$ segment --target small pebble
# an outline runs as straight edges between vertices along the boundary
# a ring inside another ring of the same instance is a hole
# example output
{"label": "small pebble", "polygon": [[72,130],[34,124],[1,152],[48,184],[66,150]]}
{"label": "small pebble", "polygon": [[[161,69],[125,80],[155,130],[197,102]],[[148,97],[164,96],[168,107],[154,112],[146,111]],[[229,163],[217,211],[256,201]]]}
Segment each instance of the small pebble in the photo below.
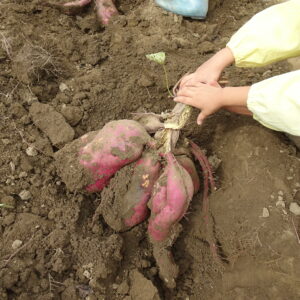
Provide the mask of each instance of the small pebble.
{"label": "small pebble", "polygon": [[31,198],[31,194],[30,191],[26,190],[22,190],[19,194],[19,197],[23,200],[25,201],[30,199]]}
{"label": "small pebble", "polygon": [[276,207],[280,207],[285,208],[285,204],[283,200],[281,199],[282,200],[278,200],[276,203]]}
{"label": "small pebble", "polygon": [[269,215],[269,210],[267,208],[263,208],[262,217],[265,218],[269,217],[270,213]]}
{"label": "small pebble", "polygon": [[8,139],[3,139],[1,140],[4,145],[8,145],[10,142],[10,140]]}
{"label": "small pebble", "polygon": [[89,271],[87,270],[86,269],[83,273],[83,276],[89,279],[91,279],[91,275]]}
{"label": "small pebble", "polygon": [[19,177],[19,178],[23,178],[27,177],[28,173],[27,175],[27,172],[24,171],[20,172]]}
{"label": "small pebble", "polygon": [[296,202],[292,202],[289,207],[290,212],[291,212],[297,216],[300,216],[300,207]]}
{"label": "small pebble", "polygon": [[12,244],[12,249],[15,250],[19,248],[23,243],[21,240],[15,240]]}
{"label": "small pebble", "polygon": [[16,172],[15,171],[15,167],[16,168],[14,163],[12,162],[9,163],[12,173]]}
{"label": "small pebble", "polygon": [[65,83],[61,83],[59,86],[59,90],[62,92],[65,92],[63,91],[69,90],[69,88]]}
{"label": "small pebble", "polygon": [[29,156],[36,156],[38,153],[36,149],[34,147],[30,146],[26,149],[26,154]]}

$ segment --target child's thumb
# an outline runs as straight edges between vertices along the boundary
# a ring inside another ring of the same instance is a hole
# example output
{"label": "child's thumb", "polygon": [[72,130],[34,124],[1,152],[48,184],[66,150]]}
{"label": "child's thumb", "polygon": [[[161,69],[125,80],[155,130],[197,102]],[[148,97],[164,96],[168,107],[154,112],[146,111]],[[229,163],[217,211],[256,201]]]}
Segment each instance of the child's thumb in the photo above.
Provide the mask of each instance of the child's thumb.
{"label": "child's thumb", "polygon": [[203,121],[205,120],[206,116],[203,112],[200,112],[197,118],[197,123],[198,125],[202,125]]}

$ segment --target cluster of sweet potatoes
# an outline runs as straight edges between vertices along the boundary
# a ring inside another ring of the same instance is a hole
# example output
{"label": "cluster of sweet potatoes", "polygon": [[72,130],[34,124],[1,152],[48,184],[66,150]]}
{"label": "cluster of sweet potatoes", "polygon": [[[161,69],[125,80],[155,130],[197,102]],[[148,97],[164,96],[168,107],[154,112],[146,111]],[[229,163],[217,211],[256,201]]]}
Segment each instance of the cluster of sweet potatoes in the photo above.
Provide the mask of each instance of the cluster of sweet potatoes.
{"label": "cluster of sweet potatoes", "polygon": [[[162,132],[167,129],[153,129],[153,126],[149,126],[149,122],[141,122],[133,120],[119,120],[109,122],[99,131],[88,133],[73,143],[73,148],[77,153],[69,164],[72,168],[77,164],[83,173],[79,178],[89,178],[84,187],[88,192],[100,192],[109,184],[110,180],[119,170],[128,165],[133,166],[133,172],[125,194],[122,198],[122,204],[119,208],[118,216],[122,219],[123,228],[128,229],[144,221],[150,216],[148,224],[148,232],[152,243],[158,250],[157,245],[165,245],[168,240],[172,240],[178,224],[186,213],[194,194],[198,192],[200,187],[200,181],[193,161],[189,156],[173,149],[161,147],[162,141],[161,135],[154,135],[154,131]],[[192,151],[200,161],[205,179],[204,194],[207,194],[207,181],[211,172],[206,159],[198,147],[192,142]],[[57,157],[65,158],[65,150],[61,150],[57,153]],[[66,182],[63,172],[60,173],[61,177]],[[163,258],[163,247],[158,252],[162,253]],[[167,255],[170,259],[171,253]]]}
{"label": "cluster of sweet potatoes", "polygon": [[149,215],[149,208],[151,213],[148,229],[151,238],[156,241],[163,241],[168,237],[173,225],[181,220],[188,208],[193,196],[199,189],[199,178],[193,161],[186,155],[175,156],[172,152],[164,153],[160,153],[156,151],[155,139],[150,136],[145,129],[139,122],[132,120],[109,121],[92,139],[78,151],[79,163],[86,169],[93,179],[92,183],[86,186],[86,190],[90,192],[99,192],[108,184],[111,177],[119,170],[126,165],[135,162],[134,170],[128,190],[123,199],[122,213],[124,224],[129,227],[135,226],[145,220]]}

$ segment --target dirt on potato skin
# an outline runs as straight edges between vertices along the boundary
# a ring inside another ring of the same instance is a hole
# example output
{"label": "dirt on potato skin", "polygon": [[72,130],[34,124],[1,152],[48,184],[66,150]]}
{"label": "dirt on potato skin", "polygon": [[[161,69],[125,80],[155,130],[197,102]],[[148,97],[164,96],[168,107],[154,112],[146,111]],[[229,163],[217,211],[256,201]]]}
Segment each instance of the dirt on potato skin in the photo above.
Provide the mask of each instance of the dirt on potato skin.
{"label": "dirt on potato skin", "polygon": [[[92,5],[77,16],[68,16],[39,0],[1,1],[0,25],[0,81],[1,89],[0,115],[0,203],[11,205],[13,209],[0,208],[0,299],[38,300],[55,299],[138,299],[139,295],[146,299],[299,299],[299,247],[293,225],[299,230],[299,218],[289,213],[289,204],[294,201],[300,204],[299,193],[300,186],[299,157],[294,146],[281,134],[263,128],[252,120],[221,111],[209,118],[200,129],[193,120],[182,132],[222,162],[215,172],[219,189],[209,197],[214,230],[223,262],[221,266],[212,258],[206,238],[200,193],[195,196],[187,216],[181,223],[183,230],[173,248],[174,258],[180,269],[176,289],[167,289],[158,276],[158,272],[146,234],[146,222],[124,233],[115,233],[102,218],[93,223],[93,214],[101,201],[100,196],[68,191],[56,171],[53,155],[58,149],[41,128],[36,127],[29,108],[36,102],[49,105],[64,117],[74,131],[74,139],[101,127],[109,120],[131,118],[131,112],[151,111],[159,113],[174,106],[168,98],[161,67],[146,60],[145,54],[161,51],[167,52],[167,69],[171,86],[185,73],[193,70],[224,45],[238,28],[255,13],[271,3],[258,1],[211,1],[212,8],[206,21],[189,20],[164,11],[154,5],[153,1],[120,1],[117,8],[122,12],[107,29],[97,23]],[[222,76],[232,85],[247,85],[287,71],[289,67],[285,62],[254,70],[229,67]],[[262,217],[267,208],[269,217]]]}

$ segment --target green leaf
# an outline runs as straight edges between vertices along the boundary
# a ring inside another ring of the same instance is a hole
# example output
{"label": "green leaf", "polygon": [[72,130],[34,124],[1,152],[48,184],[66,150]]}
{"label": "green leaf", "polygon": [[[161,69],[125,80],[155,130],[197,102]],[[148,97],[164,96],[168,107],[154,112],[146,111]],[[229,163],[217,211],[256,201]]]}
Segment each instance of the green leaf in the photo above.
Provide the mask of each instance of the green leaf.
{"label": "green leaf", "polygon": [[147,53],[146,58],[159,64],[162,64],[162,66],[165,62],[166,55],[165,52],[160,52],[156,53],[148,54]]}

